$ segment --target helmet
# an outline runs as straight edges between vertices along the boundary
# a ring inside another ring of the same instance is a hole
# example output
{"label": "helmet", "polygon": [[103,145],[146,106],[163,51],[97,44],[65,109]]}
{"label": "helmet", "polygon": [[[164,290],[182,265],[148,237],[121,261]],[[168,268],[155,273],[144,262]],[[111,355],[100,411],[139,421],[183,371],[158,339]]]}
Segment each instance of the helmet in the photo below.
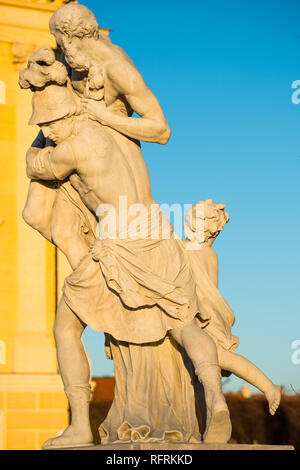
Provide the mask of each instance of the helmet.
{"label": "helmet", "polygon": [[76,98],[74,93],[65,85],[50,84],[41,90],[36,90],[33,95],[32,102],[32,114],[29,120],[29,125],[45,123],[53,121],[75,114],[76,110]]}

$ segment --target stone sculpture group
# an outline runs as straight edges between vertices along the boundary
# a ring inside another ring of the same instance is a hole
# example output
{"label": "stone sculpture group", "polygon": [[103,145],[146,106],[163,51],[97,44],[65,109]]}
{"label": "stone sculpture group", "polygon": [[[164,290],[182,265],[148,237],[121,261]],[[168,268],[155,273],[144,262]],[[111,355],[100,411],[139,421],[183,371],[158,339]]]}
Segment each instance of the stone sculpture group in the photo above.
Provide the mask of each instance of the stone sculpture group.
{"label": "stone sculpture group", "polygon": [[[234,316],[229,306],[218,291],[218,259],[211,246],[229,219],[223,204],[216,204],[210,199],[198,202],[187,212],[185,220],[185,240],[180,239],[152,196],[148,171],[141,152],[140,141],[166,144],[170,137],[170,130],[159,103],[126,53],[101,32],[93,13],[83,5],[69,4],[59,8],[51,17],[50,30],[57,40],[57,51],[41,47],[30,58],[26,69],[20,71],[20,88],[30,88],[33,93],[33,109],[29,124],[40,126],[40,132],[26,154],[27,174],[30,182],[27,201],[23,213],[24,220],[66,255],[73,271],[65,280],[62,298],[58,306],[54,328],[59,369],[72,413],[71,424],[61,435],[44,442],[43,449],[93,445],[93,440],[89,420],[90,368],[81,339],[85,326],[105,333],[105,348],[107,356],[114,361],[116,383],[114,400],[106,418],[99,428],[101,443],[171,441],[191,443],[212,442],[228,442],[231,435],[230,415],[222,392],[221,377],[232,373],[246,380],[265,393],[271,414],[275,413],[280,401],[280,388],[272,383],[254,364],[234,352],[239,339],[231,334]],[[200,410],[202,429],[200,433],[196,407]]]}

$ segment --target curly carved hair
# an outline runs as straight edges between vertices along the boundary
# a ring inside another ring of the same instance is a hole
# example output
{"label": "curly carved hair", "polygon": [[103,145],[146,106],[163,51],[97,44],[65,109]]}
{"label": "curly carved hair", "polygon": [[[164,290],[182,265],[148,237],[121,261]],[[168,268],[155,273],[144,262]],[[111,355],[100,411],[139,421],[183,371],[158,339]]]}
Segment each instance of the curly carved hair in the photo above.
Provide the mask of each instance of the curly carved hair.
{"label": "curly carved hair", "polygon": [[54,34],[57,30],[69,38],[76,37],[80,38],[87,37],[89,38],[94,37],[96,40],[99,36],[99,26],[95,16],[86,6],[78,4],[68,4],[62,6],[56,10],[50,19],[49,25],[51,33]]}
{"label": "curly carved hair", "polygon": [[194,205],[187,211],[185,219],[185,225],[184,229],[187,237],[190,240],[198,239],[202,238],[204,241],[211,238],[215,239],[219,234],[229,220],[229,216],[225,210],[225,205],[221,203],[214,203],[212,199],[209,199],[205,201],[200,201]]}
{"label": "curly carved hair", "polygon": [[54,83],[60,85],[64,85],[68,78],[67,69],[63,64],[55,59],[55,55],[53,50],[45,47],[40,48],[29,58],[27,67],[20,72],[19,77],[19,86],[24,89],[29,88],[33,89],[41,88],[50,83]]}

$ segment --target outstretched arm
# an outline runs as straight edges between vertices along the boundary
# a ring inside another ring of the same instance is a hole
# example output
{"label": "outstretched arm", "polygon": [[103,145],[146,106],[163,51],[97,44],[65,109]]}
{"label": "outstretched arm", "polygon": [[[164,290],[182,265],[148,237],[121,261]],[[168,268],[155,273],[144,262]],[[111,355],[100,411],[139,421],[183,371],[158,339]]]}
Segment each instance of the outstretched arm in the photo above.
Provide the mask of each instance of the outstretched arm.
{"label": "outstretched arm", "polygon": [[76,163],[71,146],[67,141],[60,143],[57,147],[51,147],[49,146],[42,149],[31,147],[26,154],[27,172],[27,178],[45,180],[63,180],[76,170]]}
{"label": "outstretched arm", "polygon": [[88,99],[82,100],[83,104],[83,110],[89,114],[92,119],[95,119],[103,125],[110,127],[132,138],[144,141],[166,144],[170,137],[170,130],[165,117],[157,99],[145,83],[141,75],[134,66],[126,62],[116,62],[109,65],[107,69],[107,77],[114,88],[117,96],[125,96],[132,109],[142,118],[134,118],[115,114],[107,109],[103,103]]}

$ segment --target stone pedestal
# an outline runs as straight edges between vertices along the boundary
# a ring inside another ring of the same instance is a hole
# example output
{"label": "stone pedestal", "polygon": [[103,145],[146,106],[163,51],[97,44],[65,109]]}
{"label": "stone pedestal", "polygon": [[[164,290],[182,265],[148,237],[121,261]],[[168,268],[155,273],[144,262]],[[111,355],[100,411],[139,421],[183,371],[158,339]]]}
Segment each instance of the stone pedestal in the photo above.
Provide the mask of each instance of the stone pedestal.
{"label": "stone pedestal", "polygon": [[68,403],[64,393],[62,381],[58,374],[0,374],[0,450],[39,450],[45,440],[58,435],[67,427],[69,423]]}
{"label": "stone pedestal", "polygon": [[250,451],[255,450],[295,450],[293,446],[287,445],[274,445],[252,444],[226,444],[212,443],[208,444],[178,443],[173,442],[157,443],[124,443],[105,445],[99,445],[82,447],[63,449],[66,450],[86,450],[109,451],[138,451],[142,450],[151,451],[160,451],[164,452],[176,450],[185,451],[207,451],[216,450],[220,451],[229,450],[229,451],[236,450],[240,451],[243,450]]}

